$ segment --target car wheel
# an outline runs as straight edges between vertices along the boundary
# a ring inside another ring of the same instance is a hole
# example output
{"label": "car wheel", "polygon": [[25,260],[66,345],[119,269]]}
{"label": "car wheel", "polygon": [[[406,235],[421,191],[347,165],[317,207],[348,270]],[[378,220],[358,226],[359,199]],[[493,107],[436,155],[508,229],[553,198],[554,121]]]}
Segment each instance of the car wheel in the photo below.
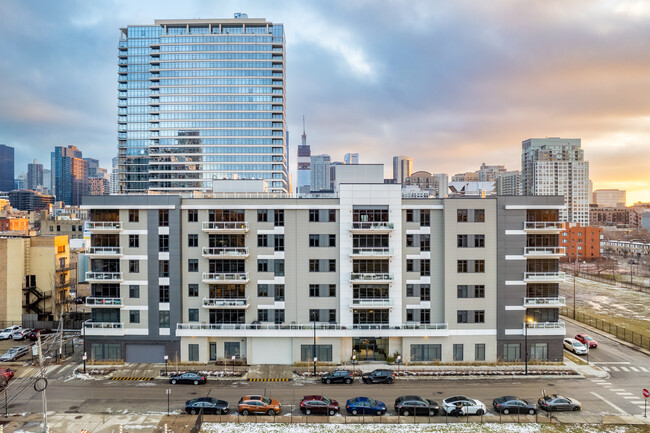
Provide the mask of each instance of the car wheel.
{"label": "car wheel", "polygon": [[503,409],[502,413],[505,415],[508,415],[510,413],[509,409]]}
{"label": "car wheel", "polygon": [[197,413],[198,412],[194,409],[193,409],[189,412],[193,415],[196,415]]}
{"label": "car wheel", "polygon": [[215,414],[218,415],[222,415],[223,413],[223,411],[221,409],[217,409],[219,410],[216,410]]}
{"label": "car wheel", "polygon": [[358,413],[359,412],[355,409],[353,410],[352,410],[351,414],[353,415],[357,415]]}
{"label": "car wheel", "polygon": [[480,415],[479,416],[484,414],[484,413],[483,409],[479,409],[478,411],[477,409],[476,415]]}
{"label": "car wheel", "polygon": [[527,412],[531,415],[533,415],[537,412],[533,409],[531,409]]}
{"label": "car wheel", "polygon": [[325,382],[327,384],[331,384],[331,380],[330,379],[326,379]]}
{"label": "car wheel", "polygon": [[196,380],[192,383],[194,383],[194,385],[198,385],[200,383],[198,382],[200,381]]}
{"label": "car wheel", "polygon": [[249,410],[245,409],[241,411],[241,415],[245,416],[249,415]]}
{"label": "car wheel", "polygon": [[435,416],[436,414],[434,410],[430,410],[429,412],[429,416]]}
{"label": "car wheel", "polygon": [[580,407],[579,406],[575,406],[573,409],[573,411],[579,411],[580,409]]}
{"label": "car wheel", "polygon": [[363,382],[367,384],[368,382],[368,380],[364,378],[363,379],[362,378]]}
{"label": "car wheel", "polygon": [[402,416],[409,416],[409,414],[410,414],[408,410],[404,410],[403,412],[402,410]]}
{"label": "car wheel", "polygon": [[177,380],[173,379],[171,382],[171,384],[176,384],[177,382]]}
{"label": "car wheel", "polygon": [[351,378],[350,380],[349,378],[345,380],[346,385],[347,384],[351,384],[352,383]]}
{"label": "car wheel", "polygon": [[311,415],[311,411],[310,409],[306,409],[305,412],[306,415]]}
{"label": "car wheel", "polygon": [[377,413],[378,416],[382,416],[383,414],[384,413],[380,410],[378,410]]}
{"label": "car wheel", "polygon": [[393,379],[392,378],[388,378],[386,381],[387,384],[391,384],[393,383]]}
{"label": "car wheel", "polygon": [[332,416],[334,416],[336,412],[335,411],[334,409],[330,409],[329,411],[329,415]]}
{"label": "car wheel", "polygon": [[267,413],[269,416],[273,416],[275,415],[275,411],[273,409],[269,409]]}

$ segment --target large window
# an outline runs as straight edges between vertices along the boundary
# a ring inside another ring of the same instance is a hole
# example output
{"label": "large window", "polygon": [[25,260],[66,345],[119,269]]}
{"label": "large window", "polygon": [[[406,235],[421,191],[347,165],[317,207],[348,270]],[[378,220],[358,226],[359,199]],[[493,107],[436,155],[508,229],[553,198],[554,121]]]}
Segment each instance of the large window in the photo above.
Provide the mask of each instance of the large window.
{"label": "large window", "polygon": [[168,311],[159,311],[159,328],[170,328],[170,312]]}
{"label": "large window", "polygon": [[129,219],[128,217],[129,222],[139,222],[139,210],[135,209],[130,209],[128,215],[129,213]]}
{"label": "large window", "polygon": [[521,354],[520,343],[504,343],[504,347],[503,356],[504,361],[521,361]]}
{"label": "large window", "polygon": [[159,226],[163,227],[165,226],[169,226],[169,210],[165,209],[161,210],[159,210]]}
{"label": "large window", "polygon": [[530,349],[530,359],[539,360],[548,360],[548,343],[532,343]]}
{"label": "large window", "polygon": [[170,298],[169,297],[169,286],[167,285],[163,285],[159,287],[159,302],[164,303],[168,303]]}
{"label": "large window", "polygon": [[188,361],[193,362],[198,362],[199,360],[199,344],[188,344]]}
{"label": "large window", "polygon": [[463,344],[453,344],[453,361],[464,361]]}
{"label": "large window", "polygon": [[[315,356],[318,361],[325,362],[332,362],[332,345],[315,345]],[[314,354],[314,345],[301,345],[301,362],[313,362]]]}
{"label": "large window", "polygon": [[475,361],[485,361],[485,344],[475,344]]}
{"label": "large window", "polygon": [[414,344],[410,346],[410,362],[422,362],[441,361],[441,344]]}

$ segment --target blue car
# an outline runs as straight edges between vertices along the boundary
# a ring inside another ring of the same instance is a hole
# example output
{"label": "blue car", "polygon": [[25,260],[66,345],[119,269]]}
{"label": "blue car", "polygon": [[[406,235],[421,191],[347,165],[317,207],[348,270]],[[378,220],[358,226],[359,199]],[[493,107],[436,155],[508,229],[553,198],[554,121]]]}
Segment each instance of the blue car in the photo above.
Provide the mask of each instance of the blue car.
{"label": "blue car", "polygon": [[346,405],[346,409],[348,414],[355,415],[361,414],[372,415],[378,415],[380,416],[385,414],[387,410],[386,406],[384,402],[379,401],[366,397],[358,397],[347,400]]}

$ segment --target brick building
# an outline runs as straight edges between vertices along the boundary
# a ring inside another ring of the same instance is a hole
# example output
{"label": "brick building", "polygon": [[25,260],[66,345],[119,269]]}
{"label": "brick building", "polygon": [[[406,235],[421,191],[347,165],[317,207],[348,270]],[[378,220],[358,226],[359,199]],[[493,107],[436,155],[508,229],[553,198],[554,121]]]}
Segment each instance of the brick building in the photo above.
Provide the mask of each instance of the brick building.
{"label": "brick building", "polygon": [[560,234],[560,245],[565,248],[566,252],[565,260],[572,261],[576,260],[589,261],[599,259],[601,255],[600,253],[601,247],[600,243],[603,229],[599,227],[583,227],[578,224],[566,227]]}

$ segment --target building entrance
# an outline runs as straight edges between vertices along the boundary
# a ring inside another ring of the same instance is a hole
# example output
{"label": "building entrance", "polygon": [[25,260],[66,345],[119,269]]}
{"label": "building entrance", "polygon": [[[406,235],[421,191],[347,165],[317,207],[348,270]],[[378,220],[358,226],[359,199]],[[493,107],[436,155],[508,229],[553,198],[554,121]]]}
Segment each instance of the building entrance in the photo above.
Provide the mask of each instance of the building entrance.
{"label": "building entrance", "polygon": [[353,349],[356,353],[357,357],[357,361],[385,361],[388,351],[388,338],[355,338],[353,341]]}

